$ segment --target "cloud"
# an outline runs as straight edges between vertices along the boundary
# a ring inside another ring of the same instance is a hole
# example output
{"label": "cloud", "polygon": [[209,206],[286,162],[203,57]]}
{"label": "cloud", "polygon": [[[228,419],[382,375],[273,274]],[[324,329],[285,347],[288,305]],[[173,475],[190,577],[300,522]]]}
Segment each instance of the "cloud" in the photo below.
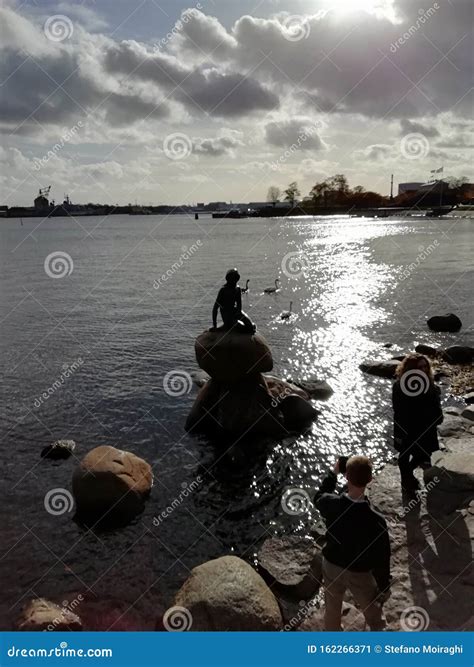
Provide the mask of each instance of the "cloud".
{"label": "cloud", "polygon": [[402,136],[411,133],[418,133],[430,138],[436,137],[440,134],[437,128],[432,125],[428,125],[420,122],[415,122],[408,119],[403,119],[400,121],[401,133]]}
{"label": "cloud", "polygon": [[394,147],[386,144],[372,144],[361,150],[355,151],[355,155],[360,158],[370,160],[379,161],[389,157]]}
{"label": "cloud", "polygon": [[325,145],[317,133],[318,129],[317,125],[309,119],[302,118],[275,122],[271,122],[265,125],[265,134],[267,142],[275,146],[281,148],[289,148],[295,144],[301,150],[321,150],[325,149]]}
{"label": "cloud", "polygon": [[224,155],[232,155],[235,148],[240,146],[244,146],[244,144],[240,137],[241,133],[233,131],[217,138],[195,139],[193,142],[193,153],[214,157],[218,157]]}

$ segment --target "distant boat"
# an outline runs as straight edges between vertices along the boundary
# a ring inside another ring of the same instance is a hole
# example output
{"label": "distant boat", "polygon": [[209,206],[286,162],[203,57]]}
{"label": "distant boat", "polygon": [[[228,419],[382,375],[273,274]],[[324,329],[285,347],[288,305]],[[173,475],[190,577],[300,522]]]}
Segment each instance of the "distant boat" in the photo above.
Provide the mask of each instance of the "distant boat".
{"label": "distant boat", "polygon": [[232,210],[215,213],[212,213],[212,218],[246,218],[248,217],[247,213],[242,211],[238,209],[230,209]]}
{"label": "distant boat", "polygon": [[426,211],[426,216],[429,217],[440,217],[446,215],[452,211],[454,207],[452,206],[439,206],[434,208]]}

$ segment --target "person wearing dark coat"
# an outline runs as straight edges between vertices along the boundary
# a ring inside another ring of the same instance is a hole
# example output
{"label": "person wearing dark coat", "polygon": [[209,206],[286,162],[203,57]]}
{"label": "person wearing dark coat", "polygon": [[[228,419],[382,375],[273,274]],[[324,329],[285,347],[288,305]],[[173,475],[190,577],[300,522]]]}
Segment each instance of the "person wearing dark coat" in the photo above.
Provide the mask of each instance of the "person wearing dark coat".
{"label": "person wearing dark coat", "polygon": [[440,390],[434,383],[433,374],[429,360],[421,354],[410,354],[403,360],[397,369],[397,379],[393,386],[392,397],[394,420],[394,445],[399,454],[398,459],[402,486],[407,490],[412,491],[420,486],[413,473],[416,468],[420,467],[424,468],[431,466],[431,456],[433,452],[439,449],[437,426],[443,422],[443,416],[440,399]]}

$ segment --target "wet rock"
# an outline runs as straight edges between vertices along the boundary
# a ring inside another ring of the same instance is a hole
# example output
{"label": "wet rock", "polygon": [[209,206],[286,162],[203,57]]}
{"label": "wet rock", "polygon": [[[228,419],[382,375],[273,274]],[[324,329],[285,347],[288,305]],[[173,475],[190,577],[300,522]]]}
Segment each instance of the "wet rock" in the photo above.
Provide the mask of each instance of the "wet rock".
{"label": "wet rock", "polygon": [[[360,632],[365,630],[365,619],[361,611],[351,604],[343,601],[341,620],[341,626],[344,631],[356,631]],[[324,604],[320,608],[312,609],[303,622],[298,626],[297,631],[303,631],[312,632],[325,630],[324,621]]]}
{"label": "wet rock", "polygon": [[300,431],[306,428],[316,419],[318,412],[309,402],[297,395],[287,395],[280,403],[279,407],[283,415],[285,428],[289,431]]}
{"label": "wet rock", "polygon": [[175,606],[182,607],[190,614],[192,621],[191,629],[199,631],[268,631],[281,629],[283,624],[282,617],[276,598],[261,576],[246,562],[234,556],[225,556],[207,562],[194,568],[189,577],[175,597]]}
{"label": "wet rock", "polygon": [[471,391],[463,396],[464,401],[468,404],[474,404],[474,391]]}
{"label": "wet rock", "polygon": [[41,458],[48,458],[53,460],[57,460],[66,459],[70,457],[76,448],[76,443],[72,440],[58,440],[53,443],[43,448],[41,452]]}
{"label": "wet rock", "polygon": [[200,368],[207,372],[212,378],[230,383],[258,373],[269,372],[274,367],[270,349],[264,338],[258,334],[252,335],[222,330],[212,331],[206,331],[197,337],[195,344],[196,359]]}
{"label": "wet rock", "polygon": [[315,377],[311,377],[307,379],[300,379],[292,381],[298,386],[302,388],[311,398],[321,400],[326,400],[335,392],[326,380],[319,380]]}
{"label": "wet rock", "polygon": [[429,345],[425,344],[419,344],[415,346],[415,352],[416,352],[425,356],[430,357],[434,357],[437,355],[438,351],[437,349]]}
{"label": "wet rock", "polygon": [[443,423],[438,426],[438,431],[439,435],[445,438],[455,436],[463,435],[465,432],[467,427],[467,423],[462,417],[447,413],[446,411],[443,411],[444,417]]}
{"label": "wet rock", "polygon": [[322,581],[322,556],[319,548],[314,540],[296,536],[279,537],[273,537],[266,540],[258,552],[258,563],[264,577],[270,584],[273,590],[277,589],[282,593],[297,599],[307,599],[313,596],[318,590]]}
{"label": "wet rock", "polygon": [[[465,492],[470,492],[474,495],[474,450],[472,446],[474,439],[471,437],[466,438],[455,441],[450,440],[448,445],[449,451],[437,451],[431,456],[432,466],[425,470],[424,476],[426,485],[433,480],[437,479],[436,483],[437,489],[457,493],[458,491]],[[469,443],[470,451],[465,451],[466,443]]]}
{"label": "wet rock", "polygon": [[64,607],[62,607],[44,598],[38,598],[28,602],[22,610],[20,617],[17,621],[16,626],[19,631],[78,631],[82,630],[82,622],[78,615]]}
{"label": "wet rock", "polygon": [[398,360],[393,359],[391,360],[379,360],[367,361],[359,365],[360,370],[366,373],[377,376],[386,378],[391,379],[395,377],[396,370],[399,364]]}
{"label": "wet rock", "polygon": [[456,332],[460,330],[462,326],[462,323],[458,316],[450,312],[449,314],[430,317],[427,321],[427,325],[431,330],[439,332]]}
{"label": "wet rock", "polygon": [[452,346],[445,349],[442,353],[442,358],[447,362],[453,364],[466,364],[474,362],[474,348],[467,346]]}
{"label": "wet rock", "polygon": [[196,386],[200,388],[203,387],[210,378],[210,377],[205,371],[199,370],[198,371],[194,371],[190,373],[192,379]]}
{"label": "wet rock", "polygon": [[393,345],[393,343],[388,342],[384,344],[383,347],[387,349],[391,348]]}
{"label": "wet rock", "polygon": [[298,395],[306,400],[310,398],[309,394],[305,390],[293,383],[281,379],[275,376],[269,375],[264,375],[266,385],[268,391],[277,402],[278,404],[286,396],[292,394]]}
{"label": "wet rock", "polygon": [[89,515],[100,518],[109,519],[116,516],[120,516],[127,519],[132,517],[143,509],[144,502],[151,490],[153,479],[152,469],[147,462],[130,452],[120,450],[110,446],[100,446],[88,452],[77,467],[73,474],[72,487],[77,509],[79,515]]}
{"label": "wet rock", "polygon": [[464,419],[466,419],[470,421],[474,421],[474,405],[469,405],[462,411],[461,416]]}

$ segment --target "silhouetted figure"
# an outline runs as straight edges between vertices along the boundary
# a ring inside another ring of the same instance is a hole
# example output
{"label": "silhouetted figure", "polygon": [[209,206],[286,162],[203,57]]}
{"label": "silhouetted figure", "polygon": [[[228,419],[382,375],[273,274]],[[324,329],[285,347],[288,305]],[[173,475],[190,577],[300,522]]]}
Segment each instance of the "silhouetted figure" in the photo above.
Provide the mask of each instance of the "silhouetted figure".
{"label": "silhouetted figure", "polygon": [[220,289],[213,307],[212,315],[213,326],[211,330],[217,330],[217,316],[219,309],[223,322],[223,329],[234,329],[243,333],[255,334],[256,326],[242,310],[241,293],[241,289],[238,283],[240,276],[236,268],[229,270],[226,274],[226,284]]}
{"label": "silhouetted figure", "polygon": [[400,470],[402,486],[409,491],[415,490],[419,485],[413,473],[417,467],[429,467],[431,463],[431,454],[439,448],[437,427],[443,420],[439,388],[435,386],[430,361],[422,355],[416,354],[410,354],[402,361],[397,370],[397,379],[393,386],[392,397],[394,416],[394,447],[399,452],[398,465]]}

